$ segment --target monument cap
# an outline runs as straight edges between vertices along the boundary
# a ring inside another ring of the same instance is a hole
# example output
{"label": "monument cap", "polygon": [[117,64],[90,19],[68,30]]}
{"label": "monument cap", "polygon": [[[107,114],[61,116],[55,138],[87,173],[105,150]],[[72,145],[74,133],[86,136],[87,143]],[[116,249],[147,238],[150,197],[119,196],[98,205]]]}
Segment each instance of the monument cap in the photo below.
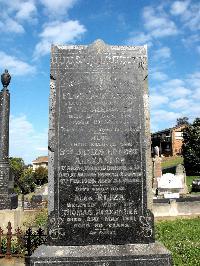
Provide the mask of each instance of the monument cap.
{"label": "monument cap", "polygon": [[7,88],[9,85],[11,78],[11,77],[7,69],[6,68],[4,72],[1,76],[1,81],[4,88]]}

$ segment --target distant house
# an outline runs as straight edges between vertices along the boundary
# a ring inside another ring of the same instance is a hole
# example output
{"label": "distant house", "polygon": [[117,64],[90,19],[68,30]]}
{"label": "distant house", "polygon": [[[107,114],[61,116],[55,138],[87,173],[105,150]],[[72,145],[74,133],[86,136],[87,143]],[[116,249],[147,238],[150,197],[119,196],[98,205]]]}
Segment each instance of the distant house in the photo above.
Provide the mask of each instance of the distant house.
{"label": "distant house", "polygon": [[32,160],[33,170],[34,172],[35,170],[36,169],[41,166],[45,168],[48,168],[48,156],[39,156],[41,157],[37,157],[33,162]]}
{"label": "distant house", "polygon": [[160,154],[164,156],[173,156],[180,155],[182,154],[183,134],[183,130],[188,126],[185,124],[183,125],[182,125],[171,128],[156,132],[151,134],[151,139],[152,155],[154,151],[154,147],[158,146],[159,148]]}

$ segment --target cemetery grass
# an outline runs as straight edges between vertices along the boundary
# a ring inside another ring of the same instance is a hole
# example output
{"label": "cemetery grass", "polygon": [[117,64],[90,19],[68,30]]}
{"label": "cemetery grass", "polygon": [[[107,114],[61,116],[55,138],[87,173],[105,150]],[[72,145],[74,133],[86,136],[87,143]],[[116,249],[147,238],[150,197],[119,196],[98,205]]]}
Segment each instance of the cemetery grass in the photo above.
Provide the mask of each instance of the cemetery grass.
{"label": "cemetery grass", "polygon": [[169,168],[175,166],[179,164],[183,164],[183,157],[181,156],[177,156],[175,157],[171,157],[163,158],[161,165],[162,165],[162,168]]}
{"label": "cemetery grass", "polygon": [[164,244],[172,253],[173,258],[174,266],[195,266],[199,265],[200,251],[200,217],[196,218],[190,219],[178,219],[174,221],[161,221],[156,223],[156,239]]}

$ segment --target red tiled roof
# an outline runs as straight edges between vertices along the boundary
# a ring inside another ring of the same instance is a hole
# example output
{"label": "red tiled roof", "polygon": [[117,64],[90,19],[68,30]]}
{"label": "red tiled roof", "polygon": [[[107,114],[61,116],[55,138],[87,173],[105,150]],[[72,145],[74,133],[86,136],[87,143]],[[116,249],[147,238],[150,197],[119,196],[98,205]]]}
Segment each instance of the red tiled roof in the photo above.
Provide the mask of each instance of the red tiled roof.
{"label": "red tiled roof", "polygon": [[48,163],[48,156],[40,156],[35,159],[37,160],[33,160],[32,163]]}

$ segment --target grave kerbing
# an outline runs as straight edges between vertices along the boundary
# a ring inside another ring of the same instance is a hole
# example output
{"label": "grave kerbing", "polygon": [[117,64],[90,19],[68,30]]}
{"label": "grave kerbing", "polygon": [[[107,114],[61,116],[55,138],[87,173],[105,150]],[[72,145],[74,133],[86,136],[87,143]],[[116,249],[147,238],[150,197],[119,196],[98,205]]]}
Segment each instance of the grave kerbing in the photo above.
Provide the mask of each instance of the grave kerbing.
{"label": "grave kerbing", "polygon": [[110,46],[99,40],[88,46],[52,46],[49,140],[49,239],[48,246],[40,246],[31,257],[31,265],[52,265],[57,262],[61,265],[104,265],[108,266],[121,265],[171,265],[171,255],[161,244],[155,243],[154,236],[153,216],[151,212],[151,181],[150,137],[147,80],[147,51],[146,46]]}

